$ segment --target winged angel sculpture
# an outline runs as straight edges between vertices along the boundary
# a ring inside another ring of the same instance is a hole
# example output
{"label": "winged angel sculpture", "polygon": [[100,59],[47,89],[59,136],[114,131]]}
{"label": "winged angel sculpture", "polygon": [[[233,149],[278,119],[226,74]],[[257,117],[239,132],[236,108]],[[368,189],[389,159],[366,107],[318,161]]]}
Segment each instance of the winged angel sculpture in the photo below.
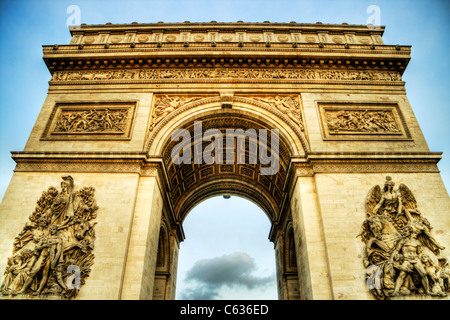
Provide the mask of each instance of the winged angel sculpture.
{"label": "winged angel sculpture", "polygon": [[62,176],[61,192],[54,187],[50,187],[45,191],[37,202],[35,210],[30,216],[21,233],[14,239],[12,256],[8,258],[7,264],[2,284],[0,288],[0,295],[24,298],[35,297],[39,298],[48,298],[71,299],[77,295],[81,286],[89,275],[94,258],[93,251],[95,238],[94,221],[97,215],[98,207],[95,200],[93,187],[84,187],[77,191],[73,191],[74,181],[71,176]]}
{"label": "winged angel sculpture", "polygon": [[449,278],[448,259],[441,256],[440,251],[445,249],[433,236],[431,232],[432,228],[429,222],[418,209],[416,200],[412,192],[405,184],[401,183],[397,189],[394,188],[395,184],[388,175],[382,190],[379,185],[372,187],[367,196],[365,205],[367,218],[363,223],[361,233],[358,235],[366,245],[363,259],[364,265],[367,269],[366,282],[371,292],[379,299],[387,299],[394,296],[424,294],[434,296],[447,296],[449,291]]}
{"label": "winged angel sculpture", "polygon": [[195,97],[189,98],[176,96],[172,97],[166,95],[155,101],[154,109],[152,117],[152,123],[150,129],[151,132],[160,121],[164,119],[168,115],[177,109],[186,104],[200,99],[200,97]]}
{"label": "winged angel sculpture", "polygon": [[255,99],[266,103],[277,109],[283,113],[291,120],[300,127],[303,132],[304,127],[300,109],[300,104],[294,97],[290,96],[283,97],[279,96],[271,97],[265,99],[263,98],[255,98]]}

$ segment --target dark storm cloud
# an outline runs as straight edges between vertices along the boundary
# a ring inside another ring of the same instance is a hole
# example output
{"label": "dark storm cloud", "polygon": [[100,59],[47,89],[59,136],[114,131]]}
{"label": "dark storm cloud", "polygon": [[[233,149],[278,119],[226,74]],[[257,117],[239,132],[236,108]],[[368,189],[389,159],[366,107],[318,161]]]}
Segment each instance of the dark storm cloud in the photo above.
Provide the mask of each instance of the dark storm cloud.
{"label": "dark storm cloud", "polygon": [[254,289],[259,287],[263,287],[273,282],[274,276],[260,277],[253,274],[257,268],[253,258],[245,253],[236,252],[231,254],[210,259],[198,260],[187,273],[185,280],[193,284],[191,288],[182,292],[182,299],[204,299],[204,300],[217,298],[220,289],[224,286],[232,287],[239,286],[250,289]]}

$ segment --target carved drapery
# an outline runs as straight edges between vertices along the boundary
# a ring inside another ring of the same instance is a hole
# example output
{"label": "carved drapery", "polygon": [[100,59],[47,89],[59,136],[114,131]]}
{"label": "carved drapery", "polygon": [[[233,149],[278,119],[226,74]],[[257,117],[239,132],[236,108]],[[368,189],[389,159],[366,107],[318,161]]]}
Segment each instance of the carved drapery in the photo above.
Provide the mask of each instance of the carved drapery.
{"label": "carved drapery", "polygon": [[19,235],[15,237],[13,245],[13,254],[8,259],[0,291],[0,295],[9,296],[49,298],[71,299],[76,297],[81,287],[85,282],[90,273],[94,260],[95,227],[98,207],[95,199],[93,187],[84,187],[74,192],[74,179],[70,176],[62,176],[61,192],[54,187],[50,187],[45,191],[37,202],[35,210],[30,216],[28,221]]}
{"label": "carved drapery", "polygon": [[395,184],[388,175],[382,190],[378,185],[371,188],[366,199],[366,212],[367,218],[363,223],[361,232],[358,237],[365,243],[365,248],[363,262],[366,269],[366,284],[377,299],[388,299],[395,296],[428,295],[442,297],[447,296],[449,291],[449,278],[448,259],[440,255],[440,251],[444,249],[434,237],[431,231],[432,227],[424,214],[419,210],[415,197],[409,188],[403,182],[397,189],[393,188]]}

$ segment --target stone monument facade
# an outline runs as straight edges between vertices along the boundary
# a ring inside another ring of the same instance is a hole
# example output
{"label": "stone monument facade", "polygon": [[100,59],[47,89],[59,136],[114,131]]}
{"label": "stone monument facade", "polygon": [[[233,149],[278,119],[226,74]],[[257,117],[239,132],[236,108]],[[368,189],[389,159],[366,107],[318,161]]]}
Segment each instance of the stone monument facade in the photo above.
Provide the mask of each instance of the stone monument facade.
{"label": "stone monument facade", "polygon": [[[51,74],[46,100],[23,151],[11,153],[17,165],[0,207],[0,269],[3,273],[0,299],[175,299],[178,251],[184,238],[183,220],[200,201],[218,195],[237,195],[253,201],[264,211],[272,225],[268,238],[274,243],[279,299],[446,299],[449,293],[448,248],[450,241],[450,201],[437,167],[442,153],[430,152],[407,98],[402,77],[410,59],[410,46],[383,44],[383,28],[344,24],[254,23],[173,23],[84,25],[70,29],[72,37],[69,44],[43,46],[43,58]],[[183,161],[174,161],[174,156],[182,147]],[[182,143],[177,131],[190,138]],[[267,165],[274,165],[275,170],[265,173]]]}

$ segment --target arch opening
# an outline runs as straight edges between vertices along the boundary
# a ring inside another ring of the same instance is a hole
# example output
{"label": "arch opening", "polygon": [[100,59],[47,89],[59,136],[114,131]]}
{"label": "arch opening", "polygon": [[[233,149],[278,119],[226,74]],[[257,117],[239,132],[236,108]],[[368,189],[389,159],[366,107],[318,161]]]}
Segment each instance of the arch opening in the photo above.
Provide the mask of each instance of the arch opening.
{"label": "arch opening", "polygon": [[237,299],[277,299],[276,268],[274,249],[268,238],[271,223],[264,215],[261,209],[252,202],[241,197],[232,195],[229,199],[219,196],[210,198],[196,205],[185,220],[183,224],[187,239],[182,243],[180,248],[176,299],[198,300]]}
{"label": "arch opening", "polygon": [[[286,190],[290,162],[292,157],[306,154],[307,146],[292,125],[285,117],[259,102],[250,102],[247,98],[235,99],[232,108],[222,108],[220,103],[214,97],[192,102],[189,108],[181,107],[155,125],[148,146],[149,155],[156,154],[161,158],[165,174],[168,215],[172,229],[165,242],[169,244],[169,249],[162,244],[164,240],[160,240],[159,250],[168,250],[169,259],[168,270],[165,274],[155,274],[155,291],[160,290],[157,297],[165,299],[173,299],[176,292],[180,292],[179,288],[175,289],[178,270],[187,266],[183,262],[179,267],[178,260],[179,249],[187,242],[181,243],[185,237],[177,238],[173,225],[178,225],[177,230],[184,230],[188,240],[190,235],[186,227],[185,221],[197,208],[217,199],[225,200],[222,196],[245,200],[267,216],[266,222],[268,226],[264,237],[267,245],[271,246],[270,255],[275,260],[274,250],[278,256],[277,237],[272,236],[273,231],[278,232],[278,225],[284,221],[288,200]],[[206,263],[222,260],[252,261],[252,257],[237,250],[202,260]],[[282,277],[286,277],[285,267],[271,261],[277,270],[274,274],[273,286],[278,287],[273,291],[281,298],[285,297],[276,279],[281,271]],[[276,169],[269,174],[264,174],[262,169],[272,165],[276,162]],[[207,288],[203,287],[196,292],[198,298],[206,297]],[[184,298],[192,298],[194,293],[179,293]],[[294,246],[288,245],[286,250],[295,250]],[[241,208],[236,208],[233,213],[240,212]],[[284,281],[280,286],[285,287],[288,283]],[[202,242],[209,242],[209,238],[204,238]],[[205,156],[209,156],[209,161],[205,161]],[[295,260],[295,254],[289,257]],[[163,280],[158,284],[158,277]],[[295,273],[296,267],[290,270]],[[200,162],[196,157],[200,154]],[[274,113],[268,113],[269,108]],[[285,256],[285,250],[280,253]],[[215,211],[223,208],[219,206]],[[195,274],[195,269],[190,274]]]}
{"label": "arch opening", "polygon": [[[250,115],[246,115],[227,110],[219,110],[214,113],[196,117],[195,121],[188,121],[176,130],[184,130],[184,136],[176,134],[167,138],[166,145],[162,151],[162,155],[167,169],[171,198],[175,214],[181,222],[197,202],[205,199],[211,196],[223,193],[235,194],[247,198],[260,206],[273,222],[277,219],[283,197],[283,190],[292,150],[284,135],[259,119]],[[264,170],[274,169],[267,174]],[[208,156],[210,161],[204,159]],[[214,135],[208,136],[213,131]]]}

